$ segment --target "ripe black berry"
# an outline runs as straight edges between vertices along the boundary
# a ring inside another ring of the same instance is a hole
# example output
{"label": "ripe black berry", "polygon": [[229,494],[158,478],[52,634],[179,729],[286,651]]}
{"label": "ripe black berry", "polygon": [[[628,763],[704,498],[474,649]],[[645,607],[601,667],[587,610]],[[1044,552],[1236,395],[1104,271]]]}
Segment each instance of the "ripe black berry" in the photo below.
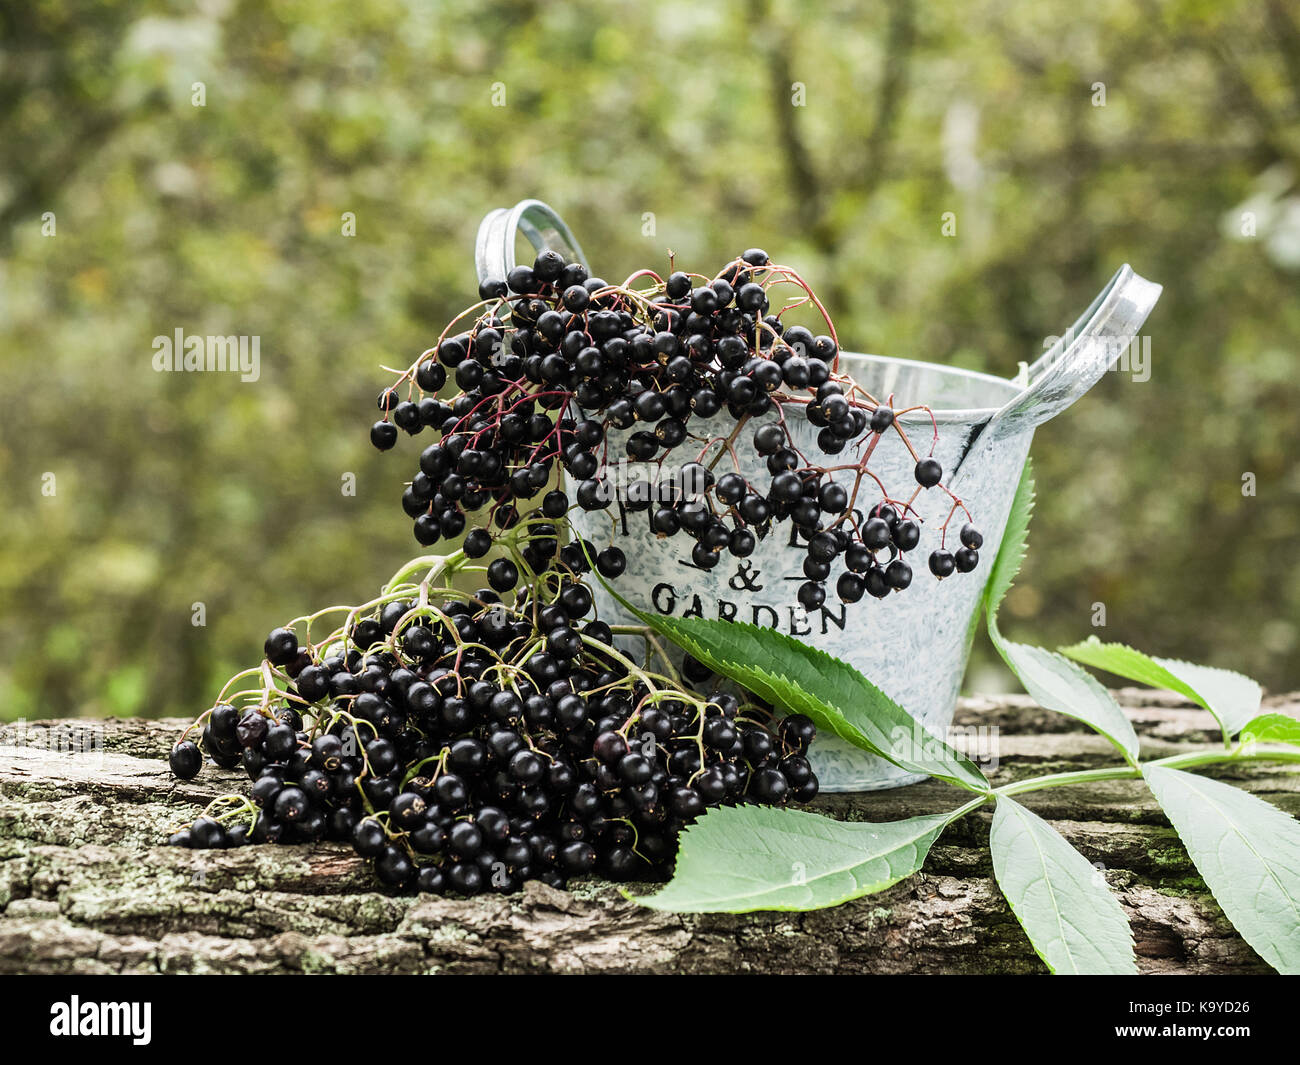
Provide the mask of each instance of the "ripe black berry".
{"label": "ripe black berry", "polygon": [[948,551],[941,549],[937,549],[930,554],[928,562],[929,568],[932,574],[941,579],[951,575],[955,567],[953,555]]}
{"label": "ripe black berry", "polygon": [[942,466],[938,461],[932,458],[924,458],[917,463],[915,469],[915,478],[918,484],[926,488],[933,487],[939,483],[942,478]]}
{"label": "ripe black berry", "polygon": [[566,872],[572,875],[580,875],[590,872],[596,865],[596,852],[590,844],[583,841],[574,841],[565,844],[559,851],[559,861]]}
{"label": "ripe black berry", "polygon": [[403,886],[414,879],[416,871],[414,865],[404,851],[392,845],[386,847],[375,860],[375,871],[381,882],[390,886]]}
{"label": "ripe black berry", "polygon": [[614,579],[621,575],[626,567],[626,557],[623,551],[616,547],[612,546],[600,552],[596,558],[597,568],[601,575],[607,578]]}
{"label": "ripe black berry", "polygon": [[467,821],[458,821],[448,830],[447,843],[448,849],[454,854],[461,858],[475,858],[482,849],[484,840],[482,830],[474,823]]}
{"label": "ripe black berry", "polygon": [[825,598],[825,589],[821,584],[813,581],[807,581],[800,586],[798,593],[798,599],[801,605],[809,610],[813,610],[823,605]]}
{"label": "ripe black berry", "polygon": [[462,548],[468,558],[475,559],[483,557],[490,550],[492,543],[492,536],[486,529],[477,528],[471,530],[466,534]]}
{"label": "ripe black berry", "polygon": [[920,527],[916,522],[910,519],[903,519],[895,522],[890,531],[891,538],[895,545],[902,551],[908,551],[913,549],[918,545],[920,538]]}
{"label": "ripe black berry", "polygon": [[478,293],[481,300],[499,299],[508,296],[508,286],[504,280],[488,278],[479,282]]}
{"label": "ripe black berry", "polygon": [[284,628],[275,628],[267,637],[264,646],[266,658],[274,665],[284,666],[293,661],[298,652],[298,643],[296,635],[292,630]]}
{"label": "ripe black berry", "polygon": [[509,559],[499,558],[490,563],[487,570],[488,582],[495,591],[504,592],[514,588],[519,579],[519,570]]}
{"label": "ripe black berry", "polygon": [[885,569],[885,578],[890,588],[901,591],[910,585],[912,577],[912,571],[910,566],[900,559],[895,559]]}
{"label": "ripe black berry", "polygon": [[177,743],[172,749],[169,756],[169,766],[174,775],[181,779],[188,780],[196,776],[201,768],[202,764],[202,755],[197,745],[190,741],[186,740]]}
{"label": "ripe black berry", "polygon": [[291,824],[300,821],[307,816],[310,811],[310,801],[305,791],[298,787],[290,785],[280,790],[273,804],[273,813],[276,820],[284,823]]}
{"label": "ripe black berry", "polygon": [[387,451],[394,447],[398,438],[398,431],[396,426],[387,421],[377,421],[372,426],[370,432],[370,439],[373,446],[380,451]]}
{"label": "ripe black berry", "polygon": [[848,603],[855,603],[862,599],[865,589],[865,584],[861,577],[851,572],[845,572],[837,579],[836,590],[840,599]]}

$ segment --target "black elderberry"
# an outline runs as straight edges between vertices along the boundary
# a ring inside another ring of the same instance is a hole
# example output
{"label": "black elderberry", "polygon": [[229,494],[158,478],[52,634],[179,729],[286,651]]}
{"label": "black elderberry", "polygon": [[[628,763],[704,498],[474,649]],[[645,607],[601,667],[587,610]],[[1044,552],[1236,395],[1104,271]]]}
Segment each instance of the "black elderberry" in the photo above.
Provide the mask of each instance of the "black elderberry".
{"label": "black elderberry", "polygon": [[417,793],[408,791],[400,794],[394,799],[389,808],[389,823],[396,828],[405,831],[412,831],[420,827],[426,822],[427,805],[423,797]]}
{"label": "black elderberry", "polygon": [[266,754],[273,759],[280,760],[286,759],[298,747],[297,730],[286,724],[277,724],[268,729],[263,742],[263,747]]}
{"label": "black elderberry", "polygon": [[596,566],[602,576],[612,579],[619,577],[625,571],[627,561],[624,552],[616,546],[610,546],[599,553],[596,557]]}
{"label": "black elderberry", "polygon": [[939,483],[942,478],[942,467],[939,462],[932,458],[926,458],[917,462],[915,469],[915,478],[918,484],[926,488],[933,487]]}
{"label": "black elderberry", "polygon": [[590,293],[582,284],[574,284],[564,289],[562,299],[565,308],[571,312],[577,314],[584,312],[590,304]]}
{"label": "black elderberry", "polygon": [[732,555],[739,558],[744,558],[750,556],[756,548],[757,544],[756,538],[748,529],[738,528],[732,531],[728,548]]}
{"label": "black elderberry", "polygon": [[905,589],[910,585],[912,577],[911,567],[901,559],[894,559],[885,569],[885,576],[890,588],[901,591]]}
{"label": "black elderberry", "polygon": [[200,817],[193,822],[189,829],[190,846],[195,849],[210,849],[223,847],[226,841],[225,836],[225,831],[220,823],[213,819],[205,817]]}
{"label": "black elderberry", "polygon": [[770,492],[771,498],[777,502],[791,503],[801,498],[803,487],[802,480],[792,471],[786,470],[776,475],[773,479]]}
{"label": "black elderberry", "polygon": [[827,482],[819,489],[818,496],[819,506],[823,512],[831,514],[843,513],[847,508],[849,499],[847,491],[843,486],[833,482]]}
{"label": "black elderberry", "polygon": [[564,870],[571,875],[581,875],[589,872],[595,867],[597,855],[594,848],[585,841],[577,840],[565,844],[559,851],[559,861]]}
{"label": "black elderberry", "polygon": [[751,780],[750,789],[754,797],[764,802],[776,804],[781,802],[786,796],[789,790],[789,783],[779,769],[771,768],[763,768],[756,771]]}
{"label": "black elderberry", "polygon": [[865,592],[865,583],[861,577],[851,572],[845,572],[837,579],[836,590],[837,594],[841,600],[847,603],[855,603],[861,600]]}
{"label": "black elderberry", "polygon": [[800,751],[806,750],[816,734],[816,728],[811,719],[802,714],[790,714],[781,720],[778,731],[782,741],[795,750]]}
{"label": "black elderberry", "polygon": [[398,438],[398,431],[396,426],[387,421],[377,421],[372,426],[370,432],[370,439],[373,446],[380,451],[387,451],[394,447]]}
{"label": "black elderberry", "polygon": [[427,820],[408,835],[412,848],[418,853],[428,855],[440,853],[446,844],[447,830],[438,825]]}
{"label": "black elderberry", "polygon": [[564,492],[554,489],[543,498],[542,511],[546,517],[554,519],[562,517],[566,513],[569,504],[568,499]]}
{"label": "black elderberry", "polygon": [[519,570],[509,559],[499,558],[490,563],[487,570],[488,582],[495,591],[504,592],[514,588],[519,579]]}
{"label": "black elderberry", "polygon": [[372,772],[381,776],[391,773],[400,766],[400,757],[394,745],[390,740],[381,737],[372,740],[364,745],[365,760]]}
{"label": "black elderberry", "polygon": [[306,792],[294,785],[289,785],[282,788],[276,796],[272,809],[275,820],[288,824],[292,824],[305,818],[310,810],[310,801]]}
{"label": "black elderberry", "polygon": [[538,279],[532,267],[520,265],[509,271],[505,280],[511,292],[523,295],[528,295],[538,290],[539,284]]}
{"label": "black elderberry", "polygon": [[807,549],[810,558],[823,562],[828,562],[836,557],[838,553],[838,546],[834,537],[826,532],[819,532],[811,537],[808,542]]}
{"label": "black elderberry", "polygon": [[559,602],[571,619],[583,618],[593,607],[593,598],[590,590],[585,584],[569,584],[561,592],[559,596]]}
{"label": "black elderberry", "polygon": [[471,530],[467,533],[463,542],[462,549],[468,558],[475,559],[483,557],[490,550],[492,543],[492,536],[487,530],[477,528]]}
{"label": "black elderberry", "polygon": [[427,393],[435,393],[443,387],[446,382],[447,376],[445,368],[433,359],[426,359],[417,367],[416,376],[416,383],[421,390]]}
{"label": "black elderberry", "polygon": [[439,805],[449,810],[456,811],[463,809],[469,799],[469,790],[463,779],[454,773],[447,773],[437,778],[433,786],[434,796]]}
{"label": "black elderberry", "polygon": [[403,401],[393,409],[391,415],[393,423],[399,428],[413,435],[423,429],[423,422],[418,404],[410,401]]}
{"label": "black elderberry", "polygon": [[808,581],[800,585],[798,592],[798,600],[801,605],[808,610],[814,610],[822,606],[825,600],[825,588],[817,581]]}
{"label": "black elderberry", "polygon": [[533,272],[538,280],[548,283],[556,281],[560,276],[566,265],[563,256],[558,252],[552,249],[544,249],[536,256],[533,267]]}
{"label": "black elderberry", "polygon": [[482,870],[472,863],[462,862],[457,862],[451,864],[445,871],[446,883],[451,890],[459,894],[471,896],[481,893],[484,887],[485,879]]}
{"label": "black elderberry", "polygon": [[865,587],[869,595],[875,598],[883,598],[889,594],[891,587],[886,577],[884,568],[878,565],[873,564],[863,575]]}
{"label": "black elderberry", "polygon": [[189,780],[197,775],[202,765],[202,755],[197,745],[190,741],[186,740],[177,743],[172,749],[169,756],[169,765],[172,772],[180,779]]}
{"label": "black elderberry", "polygon": [[862,527],[861,536],[863,545],[870,551],[875,551],[887,547],[891,541],[891,532],[889,524],[886,520],[878,517],[868,518]]}
{"label": "black elderberry", "polygon": [[416,873],[415,866],[403,850],[395,846],[389,845],[384,848],[375,860],[375,872],[382,883],[393,887],[403,886],[415,878]]}
{"label": "black elderberry", "polygon": [[953,555],[946,550],[937,549],[929,555],[928,566],[933,575],[941,579],[949,576],[954,572],[955,564]]}
{"label": "black elderberry", "polygon": [[811,529],[816,528],[820,520],[821,512],[816,500],[805,497],[801,497],[793,503],[789,510],[790,521],[804,529]]}
{"label": "black elderberry", "polygon": [[908,551],[913,549],[918,545],[920,538],[920,527],[916,522],[910,519],[903,519],[895,521],[890,530],[890,536],[894,544],[902,551]]}
{"label": "black elderberry", "polygon": [[446,879],[441,868],[434,864],[427,864],[419,867],[416,876],[416,889],[421,892],[440,895],[445,892],[447,885]]}
{"label": "black elderberry", "polygon": [[260,745],[267,733],[270,723],[269,719],[257,710],[250,709],[241,718],[239,723],[236,727],[236,737],[241,746],[245,748],[252,748]]}
{"label": "black elderberry", "polygon": [[274,665],[284,666],[293,661],[298,653],[298,643],[296,635],[291,629],[283,628],[275,628],[267,637],[264,646],[266,658]]}
{"label": "black elderberry", "polygon": [[482,830],[474,823],[467,821],[457,821],[449,830],[447,836],[447,848],[454,854],[463,859],[476,857],[482,850],[484,841]]}

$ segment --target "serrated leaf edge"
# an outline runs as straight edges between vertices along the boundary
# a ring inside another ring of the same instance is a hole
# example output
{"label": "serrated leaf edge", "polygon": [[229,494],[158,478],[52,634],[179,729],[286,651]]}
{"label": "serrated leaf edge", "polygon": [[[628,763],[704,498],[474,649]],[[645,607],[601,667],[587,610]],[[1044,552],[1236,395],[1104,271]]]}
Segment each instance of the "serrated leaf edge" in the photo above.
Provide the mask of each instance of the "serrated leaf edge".
{"label": "serrated leaf edge", "polygon": [[[1242,729],[1230,730],[1220,713],[1200,691],[1173,671],[1169,666],[1186,666],[1214,673],[1250,685],[1262,698],[1262,688],[1253,678],[1239,672],[1178,659],[1156,657],[1119,641],[1101,641],[1095,634],[1075,644],[1059,648],[1061,654],[1094,668],[1182,695],[1203,708],[1216,720],[1226,740],[1239,733]],[[1108,665],[1089,661],[1085,654],[1093,649],[1123,651],[1151,663],[1158,678],[1169,682],[1157,685],[1150,679],[1116,671]]]}

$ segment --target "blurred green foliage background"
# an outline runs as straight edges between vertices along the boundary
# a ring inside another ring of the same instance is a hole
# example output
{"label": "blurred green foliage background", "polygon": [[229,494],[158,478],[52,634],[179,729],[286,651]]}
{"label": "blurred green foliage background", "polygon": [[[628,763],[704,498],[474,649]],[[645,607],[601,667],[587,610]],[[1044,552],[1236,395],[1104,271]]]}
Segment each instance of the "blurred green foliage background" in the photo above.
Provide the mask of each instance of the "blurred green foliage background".
{"label": "blurred green foliage background", "polygon": [[[599,273],[612,278],[667,260],[709,271],[751,244],[804,271],[854,347],[1013,374],[1078,313],[1122,261],[1167,287],[1151,320],[1151,380],[1115,373],[1036,437],[1040,498],[1027,567],[1007,606],[1006,628],[1051,644],[1097,632],[1156,652],[1245,670],[1275,689],[1300,687],[1300,471],[1294,458],[1300,441],[1300,14],[1285,0],[864,4],[802,0],[615,2],[202,0],[186,3],[10,1],[0,4],[0,350],[5,406],[0,429],[0,716],[197,713],[227,674],[256,660],[269,627],[310,608],[365,599],[415,548],[397,501],[409,462],[374,453],[365,439],[384,365],[406,366],[473,295],[472,238],[485,210],[537,195],[563,211]],[[153,372],[153,336],[186,333],[260,335],[262,378]],[[973,686],[1013,686],[979,647]],[[1092,629],[1093,603],[1106,604],[1106,629]],[[943,212],[956,213],[956,236],[942,234]]]}

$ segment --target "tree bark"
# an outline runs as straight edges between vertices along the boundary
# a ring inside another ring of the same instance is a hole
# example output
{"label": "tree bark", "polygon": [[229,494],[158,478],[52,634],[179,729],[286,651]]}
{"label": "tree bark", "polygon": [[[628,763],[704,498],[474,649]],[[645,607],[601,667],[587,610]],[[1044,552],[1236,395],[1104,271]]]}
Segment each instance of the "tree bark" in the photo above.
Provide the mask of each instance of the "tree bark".
{"label": "tree bark", "polygon": [[[171,779],[164,757],[183,723],[175,720],[39,721],[0,732],[0,973],[214,972],[219,973],[635,972],[678,973],[1038,973],[1045,969],[996,889],[987,850],[988,812],[980,811],[953,826],[934,847],[924,872],[877,895],[829,910],[804,914],[674,915],[640,909],[608,884],[589,879],[564,892],[533,883],[519,895],[466,900],[392,896],[379,891],[364,864],[342,845],[254,847],[204,853],[161,846],[169,825],[190,820],[212,796],[247,787],[243,774],[208,767],[191,783]],[[1228,924],[1152,799],[1135,780],[1031,793],[1021,798],[1103,869],[1132,923],[1141,970],[1162,973],[1249,973],[1269,970]],[[963,700],[957,723],[999,729],[997,784],[1050,772],[1095,768],[1118,761],[1107,743],[1069,719],[1039,709],[1022,696]],[[1145,758],[1207,748],[1217,742],[1210,715],[1166,694],[1123,689],[1118,694],[1141,736]],[[890,820],[952,807],[961,796],[946,785],[928,782],[897,791],[820,798],[817,808],[845,819]],[[1300,813],[1300,773],[1288,767],[1237,767],[1209,770],[1295,814]],[[1270,709],[1300,717],[1300,693],[1267,700]],[[101,749],[68,754],[87,728]]]}

